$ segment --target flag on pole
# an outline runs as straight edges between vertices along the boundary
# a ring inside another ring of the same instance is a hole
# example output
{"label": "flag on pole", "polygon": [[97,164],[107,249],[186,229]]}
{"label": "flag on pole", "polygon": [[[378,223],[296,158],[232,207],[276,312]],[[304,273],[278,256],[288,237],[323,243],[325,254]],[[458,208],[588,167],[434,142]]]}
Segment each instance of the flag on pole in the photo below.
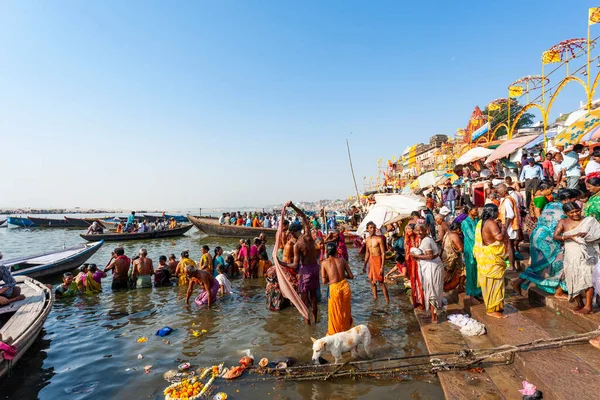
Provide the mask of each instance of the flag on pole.
{"label": "flag on pole", "polygon": [[543,51],[542,59],[542,63],[545,64],[556,63],[561,61],[561,57],[560,52],[559,52],[555,50],[548,50],[544,52]]}
{"label": "flag on pole", "polygon": [[591,25],[595,24],[600,22],[600,7],[597,7],[593,8],[589,8],[589,13],[588,24]]}
{"label": "flag on pole", "polygon": [[495,103],[490,103],[488,106],[488,111],[500,111],[501,108],[499,104]]}
{"label": "flag on pole", "polygon": [[518,97],[522,96],[523,92],[523,88],[520,86],[510,86],[509,89],[509,96],[512,97]]}

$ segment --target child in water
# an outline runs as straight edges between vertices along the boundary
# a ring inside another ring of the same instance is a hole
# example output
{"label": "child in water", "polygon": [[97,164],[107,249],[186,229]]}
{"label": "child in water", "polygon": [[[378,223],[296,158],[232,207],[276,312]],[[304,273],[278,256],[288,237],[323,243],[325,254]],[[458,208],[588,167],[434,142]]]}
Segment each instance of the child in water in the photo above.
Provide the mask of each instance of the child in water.
{"label": "child in water", "polygon": [[222,266],[221,264],[217,266],[217,270],[218,274],[215,278],[216,280],[219,284],[219,291],[218,293],[222,295],[228,294],[232,294],[232,289],[231,284],[227,277],[223,272],[223,264]]}

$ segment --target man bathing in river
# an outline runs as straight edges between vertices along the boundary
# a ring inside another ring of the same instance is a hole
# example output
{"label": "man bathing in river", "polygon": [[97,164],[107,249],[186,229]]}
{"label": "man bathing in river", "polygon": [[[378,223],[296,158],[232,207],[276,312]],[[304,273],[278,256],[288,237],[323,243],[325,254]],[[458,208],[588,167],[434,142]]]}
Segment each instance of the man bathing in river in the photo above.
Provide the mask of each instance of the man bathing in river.
{"label": "man bathing in river", "polygon": [[195,300],[196,305],[200,307],[205,304],[209,306],[216,301],[220,286],[217,280],[208,272],[203,270],[199,270],[195,267],[191,265],[185,266],[185,273],[189,281],[186,299],[186,304],[188,304],[195,284],[199,285],[203,289]]}
{"label": "man bathing in river", "polygon": [[[310,309],[312,308],[312,315],[316,324],[318,311],[317,302],[317,292],[320,288],[319,275],[318,253],[315,244],[314,240],[311,235],[311,226],[309,220],[303,212],[290,201],[284,206],[291,207],[299,215],[302,220],[305,234],[301,235],[302,226],[296,222],[290,224],[289,229],[292,236],[296,241],[293,248],[293,262],[287,263],[282,261],[281,265],[298,271],[298,291],[304,304]],[[310,319],[305,319],[306,324],[310,324]]]}
{"label": "man bathing in river", "polygon": [[136,285],[136,288],[152,288],[152,275],[154,274],[153,263],[151,259],[147,257],[147,251],[145,248],[141,248],[139,252],[139,258],[133,262],[133,269],[132,278]]}
{"label": "man bathing in river", "polygon": [[377,283],[379,283],[387,303],[389,303],[389,298],[387,288],[384,281],[385,246],[384,238],[380,236],[376,235],[376,225],[372,222],[368,222],[366,227],[369,234],[369,236],[366,241],[366,252],[363,273],[367,273],[367,264],[369,267],[368,275],[374,299],[377,300]]}
{"label": "man bathing in river", "polygon": [[325,284],[329,283],[329,290],[330,296],[328,302],[328,324],[327,335],[331,335],[349,330],[353,324],[351,309],[351,293],[350,286],[347,279],[355,279],[345,258],[337,258],[338,251],[336,242],[331,242],[326,244],[326,253],[327,257],[322,263],[322,283]]}
{"label": "man bathing in river", "polygon": [[113,258],[109,265],[104,269],[104,273],[112,269],[114,274],[113,276],[112,287],[113,290],[120,289],[128,289],[128,274],[130,262],[129,258],[124,254],[124,248],[119,247],[114,250],[113,254]]}

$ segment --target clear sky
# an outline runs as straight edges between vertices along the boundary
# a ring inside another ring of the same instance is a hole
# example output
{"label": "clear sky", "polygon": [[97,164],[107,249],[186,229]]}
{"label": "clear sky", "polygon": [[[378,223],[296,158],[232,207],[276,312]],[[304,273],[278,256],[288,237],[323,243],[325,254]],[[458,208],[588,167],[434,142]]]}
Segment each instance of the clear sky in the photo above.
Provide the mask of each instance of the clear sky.
{"label": "clear sky", "polygon": [[[45,207],[106,207],[171,209],[192,207],[257,206],[292,200],[342,199],[354,192],[344,140],[349,137],[359,186],[364,176],[375,175],[377,159],[400,155],[404,148],[439,133],[451,134],[465,126],[474,107],[506,95],[506,87],[520,76],[541,73],[541,52],[564,39],[586,36],[587,8],[598,4],[588,1],[374,1],[219,0],[215,1],[0,1],[0,191],[0,206]],[[552,117],[575,109],[584,98],[583,89],[573,86],[558,97]],[[593,36],[600,35],[599,25],[592,27]]]}

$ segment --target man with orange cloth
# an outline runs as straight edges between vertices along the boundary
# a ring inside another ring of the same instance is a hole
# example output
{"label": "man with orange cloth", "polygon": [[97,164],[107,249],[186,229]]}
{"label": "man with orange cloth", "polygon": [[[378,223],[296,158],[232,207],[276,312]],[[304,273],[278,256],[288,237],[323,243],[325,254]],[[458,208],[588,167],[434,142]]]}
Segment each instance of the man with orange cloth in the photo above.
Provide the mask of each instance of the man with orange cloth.
{"label": "man with orange cloth", "polygon": [[328,316],[328,326],[327,335],[331,335],[349,330],[353,326],[353,322],[351,310],[351,292],[349,282],[345,279],[355,279],[346,260],[342,258],[337,258],[337,244],[334,242],[329,242],[326,247],[326,252],[327,258],[322,263],[322,280],[323,284],[329,283]]}
{"label": "man with orange cloth", "polygon": [[387,303],[389,303],[389,298],[387,288],[384,282],[385,245],[384,237],[376,235],[376,225],[372,222],[367,222],[366,229],[370,236],[366,240],[366,255],[363,269],[363,273],[366,273],[367,265],[369,265],[368,277],[370,281],[372,291],[374,299],[377,300],[377,283],[379,283]]}

